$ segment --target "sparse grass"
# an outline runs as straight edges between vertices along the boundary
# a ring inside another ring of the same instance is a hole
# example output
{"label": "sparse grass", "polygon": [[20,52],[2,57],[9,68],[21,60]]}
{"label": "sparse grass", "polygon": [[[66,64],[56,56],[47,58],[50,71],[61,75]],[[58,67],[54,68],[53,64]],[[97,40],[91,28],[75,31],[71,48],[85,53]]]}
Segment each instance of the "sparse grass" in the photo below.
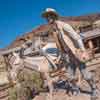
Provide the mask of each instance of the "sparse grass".
{"label": "sparse grass", "polygon": [[20,86],[16,86],[12,88],[9,89],[9,96],[10,94],[9,98],[11,98],[8,100],[22,100],[22,98],[25,98],[25,100],[29,100],[30,96],[31,98],[30,90],[35,89],[37,91],[41,91],[42,90],[42,86],[43,82],[41,78],[40,79],[40,74],[36,72],[25,69],[22,69],[24,70],[20,72],[18,76],[18,79]]}

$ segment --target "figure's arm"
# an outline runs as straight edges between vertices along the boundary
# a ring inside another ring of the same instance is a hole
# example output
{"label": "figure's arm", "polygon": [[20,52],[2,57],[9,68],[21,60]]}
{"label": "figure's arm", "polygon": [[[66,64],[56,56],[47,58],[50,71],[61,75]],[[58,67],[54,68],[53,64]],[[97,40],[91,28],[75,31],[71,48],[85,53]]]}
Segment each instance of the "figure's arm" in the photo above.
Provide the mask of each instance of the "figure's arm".
{"label": "figure's arm", "polygon": [[77,33],[75,31],[69,24],[64,23],[63,26],[64,31],[66,31],[69,35],[70,37],[76,41],[77,41],[78,44],[80,49],[83,51],[85,51],[85,49],[81,36]]}

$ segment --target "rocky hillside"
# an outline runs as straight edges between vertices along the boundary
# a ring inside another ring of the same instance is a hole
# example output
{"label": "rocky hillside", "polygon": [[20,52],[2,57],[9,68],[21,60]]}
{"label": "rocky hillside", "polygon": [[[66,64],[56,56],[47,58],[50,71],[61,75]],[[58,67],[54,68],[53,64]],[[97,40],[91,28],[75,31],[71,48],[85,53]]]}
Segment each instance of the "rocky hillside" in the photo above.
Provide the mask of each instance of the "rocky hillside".
{"label": "rocky hillside", "polygon": [[62,21],[63,20],[70,21],[68,20],[77,21],[93,21],[100,20],[100,13],[96,14],[93,14],[81,16],[69,17],[61,17]]}
{"label": "rocky hillside", "polygon": [[[61,20],[70,24],[77,30],[80,26],[84,26],[89,25],[92,23],[93,24],[98,24],[98,22],[96,22],[96,21],[100,20],[100,13],[96,14],[92,14],[83,16],[79,16],[71,17],[72,16],[68,17],[60,17],[60,21]],[[31,39],[34,37],[35,37],[35,36],[37,33],[46,32],[49,30],[50,26],[48,25],[42,25],[40,26],[35,29],[34,29],[30,32],[26,33],[20,37],[17,37],[15,41],[14,40],[8,48],[15,47],[20,45],[24,43],[26,41],[24,40]],[[100,25],[100,21],[99,21],[99,25]]]}

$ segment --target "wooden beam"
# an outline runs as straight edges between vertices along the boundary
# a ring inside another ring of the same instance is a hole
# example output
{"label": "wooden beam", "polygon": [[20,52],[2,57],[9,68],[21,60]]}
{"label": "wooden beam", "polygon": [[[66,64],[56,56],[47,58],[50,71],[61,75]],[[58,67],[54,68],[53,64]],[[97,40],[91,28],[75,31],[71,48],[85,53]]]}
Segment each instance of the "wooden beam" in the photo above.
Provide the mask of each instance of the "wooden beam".
{"label": "wooden beam", "polygon": [[88,43],[90,49],[93,49],[94,47],[92,40],[89,40]]}

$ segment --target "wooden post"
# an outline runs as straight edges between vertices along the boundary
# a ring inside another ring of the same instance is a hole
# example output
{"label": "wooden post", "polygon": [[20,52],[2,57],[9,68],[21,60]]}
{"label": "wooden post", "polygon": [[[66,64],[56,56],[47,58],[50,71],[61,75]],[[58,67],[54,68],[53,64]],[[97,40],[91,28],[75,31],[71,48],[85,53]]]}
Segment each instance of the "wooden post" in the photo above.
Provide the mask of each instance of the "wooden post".
{"label": "wooden post", "polygon": [[93,42],[92,44],[92,40],[90,40],[88,41],[89,49],[93,49],[94,47]]}
{"label": "wooden post", "polygon": [[89,48],[91,51],[90,56],[92,60],[95,56],[94,57],[95,52],[94,49],[93,51],[94,47],[92,40],[89,40],[88,42]]}

